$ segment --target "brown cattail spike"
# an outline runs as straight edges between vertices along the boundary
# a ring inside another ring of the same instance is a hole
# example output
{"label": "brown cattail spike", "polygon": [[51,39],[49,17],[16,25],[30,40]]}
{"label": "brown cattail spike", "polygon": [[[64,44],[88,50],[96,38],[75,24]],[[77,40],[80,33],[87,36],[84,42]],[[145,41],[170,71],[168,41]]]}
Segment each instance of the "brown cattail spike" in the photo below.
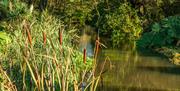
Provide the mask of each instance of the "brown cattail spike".
{"label": "brown cattail spike", "polygon": [[46,34],[43,30],[42,34],[43,32],[43,45],[45,48],[46,42]]}
{"label": "brown cattail spike", "polygon": [[32,45],[32,38],[29,30],[27,30],[28,39],[30,44],[31,47]]}
{"label": "brown cattail spike", "polygon": [[26,20],[22,21],[24,22],[23,27],[26,31],[28,38],[28,40],[30,44],[31,47],[32,45],[32,39],[30,31],[30,25]]}
{"label": "brown cattail spike", "polygon": [[62,43],[63,39],[62,36],[62,32],[63,31],[59,30],[59,42],[62,47]]}
{"label": "brown cattail spike", "polygon": [[86,48],[84,48],[83,53],[83,63],[86,64]]}

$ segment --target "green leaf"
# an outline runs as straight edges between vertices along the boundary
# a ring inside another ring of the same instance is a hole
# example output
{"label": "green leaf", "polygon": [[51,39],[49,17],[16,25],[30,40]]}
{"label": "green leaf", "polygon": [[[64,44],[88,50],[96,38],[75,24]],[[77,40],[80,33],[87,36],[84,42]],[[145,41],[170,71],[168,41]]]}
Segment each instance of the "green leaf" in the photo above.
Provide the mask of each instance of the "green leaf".
{"label": "green leaf", "polygon": [[2,5],[6,8],[8,8],[8,0],[2,0],[0,3]]}
{"label": "green leaf", "polygon": [[2,39],[6,39],[7,37],[5,32],[0,32],[0,38]]}
{"label": "green leaf", "polygon": [[172,37],[176,36],[175,30],[173,29],[169,29],[168,31],[167,29],[168,35],[168,36]]}
{"label": "green leaf", "polygon": [[[174,39],[175,40],[179,40],[180,38],[180,17],[178,16],[171,16],[173,17],[169,17],[162,20],[158,23],[154,23],[152,27],[151,26],[152,31],[145,33],[138,42],[138,46],[141,45],[139,46],[143,45],[144,48],[144,46],[147,47],[149,45],[151,45],[155,47],[169,46],[170,45],[174,46],[176,44],[173,44]],[[149,41],[151,40],[151,42],[147,42]],[[153,37],[153,39],[150,38]]]}
{"label": "green leaf", "polygon": [[70,0],[70,2],[74,2],[74,0]]}
{"label": "green leaf", "polygon": [[152,27],[152,31],[157,32],[159,32],[161,28],[159,24],[157,23],[155,23]]}
{"label": "green leaf", "polygon": [[0,42],[5,41],[7,43],[9,43],[11,39],[9,38],[5,32],[0,32],[0,39],[3,41],[0,41]]}

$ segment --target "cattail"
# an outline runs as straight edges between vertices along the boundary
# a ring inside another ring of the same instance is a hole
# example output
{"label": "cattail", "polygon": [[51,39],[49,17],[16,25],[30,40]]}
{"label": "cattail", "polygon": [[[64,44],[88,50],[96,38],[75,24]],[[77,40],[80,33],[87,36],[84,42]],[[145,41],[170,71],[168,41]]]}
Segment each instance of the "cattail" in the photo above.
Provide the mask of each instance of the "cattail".
{"label": "cattail", "polygon": [[86,48],[84,48],[83,53],[83,63],[86,64]]}
{"label": "cattail", "polygon": [[62,40],[63,40],[62,36],[62,32],[63,31],[59,30],[59,42],[62,47]]}
{"label": "cattail", "polygon": [[98,52],[99,48],[99,36],[96,41],[96,45],[97,43],[96,48],[96,52]]}
{"label": "cattail", "polygon": [[30,44],[31,47],[32,45],[32,38],[30,32],[30,26],[31,25],[27,24],[26,20],[22,21],[24,22],[24,25],[23,26],[26,31],[28,38],[28,40]]}
{"label": "cattail", "polygon": [[98,36],[96,40],[96,44],[95,55],[95,59],[96,59],[99,49],[99,38]]}
{"label": "cattail", "polygon": [[43,32],[43,45],[45,48],[46,42],[46,34],[43,30],[42,34]]}
{"label": "cattail", "polygon": [[30,44],[31,47],[32,45],[32,39],[29,29],[25,30],[27,31],[28,39],[28,40]]}

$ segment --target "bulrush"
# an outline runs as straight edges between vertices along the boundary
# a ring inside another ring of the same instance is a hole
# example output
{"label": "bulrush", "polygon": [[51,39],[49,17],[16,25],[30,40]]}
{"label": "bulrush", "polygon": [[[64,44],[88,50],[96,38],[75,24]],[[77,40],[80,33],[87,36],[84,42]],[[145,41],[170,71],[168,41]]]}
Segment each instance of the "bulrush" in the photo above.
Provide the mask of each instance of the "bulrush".
{"label": "bulrush", "polygon": [[96,40],[96,45],[95,54],[95,58],[96,60],[97,56],[99,49],[99,38],[98,36]]}
{"label": "bulrush", "polygon": [[28,40],[30,44],[31,47],[32,45],[32,38],[30,33],[29,30],[27,30]]}
{"label": "bulrush", "polygon": [[62,42],[63,40],[62,35],[62,31],[63,30],[59,29],[59,42],[62,47]]}
{"label": "bulrush", "polygon": [[29,43],[30,43],[30,46],[32,46],[32,38],[30,32],[30,26],[26,20],[24,20],[23,23],[23,27],[25,30],[27,34]]}
{"label": "bulrush", "polygon": [[85,65],[86,63],[86,48],[84,48],[83,53],[83,61]]}
{"label": "bulrush", "polygon": [[43,33],[43,45],[45,49],[46,43],[47,40],[46,39],[46,34],[43,30],[42,35]]}

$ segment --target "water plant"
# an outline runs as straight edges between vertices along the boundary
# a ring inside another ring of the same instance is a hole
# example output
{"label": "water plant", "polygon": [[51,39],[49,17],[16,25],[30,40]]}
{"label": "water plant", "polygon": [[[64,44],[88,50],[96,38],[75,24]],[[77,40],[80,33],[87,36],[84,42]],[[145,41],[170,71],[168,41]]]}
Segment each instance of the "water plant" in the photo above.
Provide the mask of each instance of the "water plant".
{"label": "water plant", "polygon": [[[2,66],[3,70],[7,72],[8,76],[11,80],[13,85],[16,86],[17,90],[49,90],[47,91],[55,90],[59,90],[66,91],[73,90],[77,91],[81,89],[81,84],[84,82],[90,85],[86,85],[90,87],[92,83],[96,85],[91,89],[95,91],[98,81],[96,81],[96,77],[94,76],[96,66],[94,65],[96,62],[91,58],[84,56],[84,63],[83,60],[83,54],[75,49],[71,41],[76,35],[76,29],[72,27],[66,27],[60,19],[51,15],[44,11],[40,16],[35,10],[30,16],[28,13],[17,16],[19,18],[13,18],[8,21],[9,26],[6,27],[7,31],[11,34],[10,38],[12,39],[11,44],[6,48],[7,52],[1,59],[2,60],[0,65]],[[94,75],[87,76],[86,75],[88,72]]]}

